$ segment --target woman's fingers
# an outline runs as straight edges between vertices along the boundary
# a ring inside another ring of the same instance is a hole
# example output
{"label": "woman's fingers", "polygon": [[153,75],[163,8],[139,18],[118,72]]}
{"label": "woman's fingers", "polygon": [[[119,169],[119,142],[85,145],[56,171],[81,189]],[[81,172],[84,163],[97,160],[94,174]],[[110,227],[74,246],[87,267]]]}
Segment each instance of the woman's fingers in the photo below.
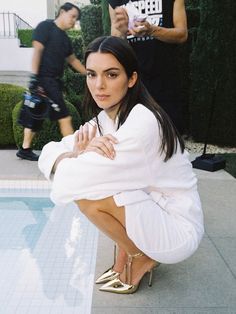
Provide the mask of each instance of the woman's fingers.
{"label": "woman's fingers", "polygon": [[115,137],[110,134],[108,134],[103,137],[105,137],[109,139],[109,140],[115,144],[119,143],[118,142],[118,141]]}
{"label": "woman's fingers", "polygon": [[78,136],[77,138],[79,142],[82,142],[83,140],[83,126],[81,125],[79,129]]}
{"label": "woman's fingers", "polygon": [[108,158],[113,159],[115,158],[115,151],[113,146],[109,139],[104,138],[103,137],[101,142],[100,140],[100,144],[99,147]]}
{"label": "woman's fingers", "polygon": [[109,157],[104,152],[104,151],[98,147],[94,146],[93,147],[91,146],[87,148],[86,151],[87,152],[95,152],[107,158],[113,159]]}
{"label": "woman's fingers", "polygon": [[119,142],[118,141],[115,137],[110,134],[108,134],[104,136],[96,137],[97,129],[97,125],[93,126],[89,133],[89,127],[87,122],[84,126],[81,125],[79,129],[78,134],[76,134],[75,142],[77,142],[77,148],[78,150],[93,151],[99,153],[99,154],[108,157],[106,158],[114,159],[116,154],[115,151],[113,144],[117,144]]}
{"label": "woman's fingers", "polygon": [[114,159],[116,154],[113,144],[117,144],[118,142],[116,138],[110,134],[106,134],[108,135],[99,138],[99,139],[101,143],[100,149],[102,149],[104,153],[105,153],[108,158]]}
{"label": "woman's fingers", "polygon": [[90,143],[87,148],[86,151],[93,151],[98,152],[97,149],[99,150],[99,154],[100,154],[107,157],[111,159],[114,159],[116,154],[115,151],[113,144],[114,144],[118,143],[117,139],[113,136],[109,134],[108,135],[94,138]]}
{"label": "woman's fingers", "polygon": [[89,139],[89,132],[88,123],[86,123],[82,126],[83,134],[83,139],[84,141],[88,141]]}
{"label": "woman's fingers", "polygon": [[95,126],[92,126],[92,130],[89,134],[89,140],[93,139],[96,135],[97,131],[97,125],[93,125]]}

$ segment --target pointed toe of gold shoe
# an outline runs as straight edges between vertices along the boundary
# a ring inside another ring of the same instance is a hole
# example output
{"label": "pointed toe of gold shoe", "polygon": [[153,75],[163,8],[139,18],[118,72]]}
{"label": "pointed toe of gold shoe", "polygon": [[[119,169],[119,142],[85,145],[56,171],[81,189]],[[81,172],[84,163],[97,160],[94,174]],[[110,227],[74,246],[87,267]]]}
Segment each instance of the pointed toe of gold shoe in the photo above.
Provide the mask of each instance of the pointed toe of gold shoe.
{"label": "pointed toe of gold shoe", "polygon": [[136,292],[137,288],[138,290],[139,285],[131,285],[123,283],[119,278],[115,278],[115,279],[110,281],[102,286],[99,290],[101,291],[114,293],[119,294],[130,294]]}
{"label": "pointed toe of gold shoe", "polygon": [[95,282],[97,284],[101,284],[109,282],[114,279],[118,277],[121,274],[117,272],[116,272],[111,268],[110,268],[102,274]]}

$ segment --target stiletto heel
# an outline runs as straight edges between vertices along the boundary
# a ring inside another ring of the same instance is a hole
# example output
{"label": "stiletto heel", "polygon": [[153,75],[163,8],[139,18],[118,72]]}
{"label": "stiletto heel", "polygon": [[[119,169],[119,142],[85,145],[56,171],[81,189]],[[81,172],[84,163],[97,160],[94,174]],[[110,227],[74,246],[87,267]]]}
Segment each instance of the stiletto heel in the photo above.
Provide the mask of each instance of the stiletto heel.
{"label": "stiletto heel", "polygon": [[154,266],[149,272],[149,279],[148,284],[150,288],[152,285],[153,274],[153,270],[160,266],[160,263],[158,262],[156,262]]}
{"label": "stiletto heel", "polygon": [[112,267],[111,267],[107,270],[100,276],[99,276],[95,282],[97,284],[107,283],[108,282],[116,278],[121,274],[113,270],[113,266],[115,265],[117,253],[117,248],[115,243],[114,245],[114,262]]}
{"label": "stiletto heel", "polygon": [[[126,265],[126,282],[128,283],[123,283],[118,277],[103,285],[99,290],[102,291],[115,293],[120,294],[130,294],[136,292],[143,277],[140,280],[136,285],[131,284],[132,280],[132,266],[133,258],[137,258],[145,255],[142,253],[138,253],[133,255],[128,255],[128,261]],[[153,273],[153,269],[149,269],[149,280],[148,285],[151,286],[152,284]]]}
{"label": "stiletto heel", "polygon": [[152,285],[153,274],[153,270],[150,270],[149,275],[149,281],[148,284],[150,288]]}

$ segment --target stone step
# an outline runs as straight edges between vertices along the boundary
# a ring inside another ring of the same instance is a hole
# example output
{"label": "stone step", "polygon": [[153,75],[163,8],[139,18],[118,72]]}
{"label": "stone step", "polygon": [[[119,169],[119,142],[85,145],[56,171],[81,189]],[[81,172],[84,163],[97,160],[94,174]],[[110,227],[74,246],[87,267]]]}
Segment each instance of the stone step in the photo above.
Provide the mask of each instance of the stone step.
{"label": "stone step", "polygon": [[26,88],[28,85],[29,78],[30,72],[26,71],[0,71],[0,83],[6,83],[21,86]]}

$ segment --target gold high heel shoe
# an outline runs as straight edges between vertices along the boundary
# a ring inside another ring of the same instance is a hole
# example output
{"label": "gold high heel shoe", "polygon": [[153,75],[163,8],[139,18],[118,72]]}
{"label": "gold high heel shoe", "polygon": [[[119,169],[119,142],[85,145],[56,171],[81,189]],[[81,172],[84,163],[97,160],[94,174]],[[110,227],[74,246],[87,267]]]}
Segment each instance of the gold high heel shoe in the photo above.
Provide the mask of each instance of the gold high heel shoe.
{"label": "gold high heel shoe", "polygon": [[118,277],[119,277],[120,273],[113,270],[113,266],[115,265],[117,253],[116,255],[117,248],[116,250],[116,244],[114,244],[114,262],[112,267],[107,270],[100,276],[99,276],[95,282],[97,284],[107,283],[108,282]]}
{"label": "gold high heel shoe", "polygon": [[[136,292],[142,279],[142,277],[138,284],[134,285],[131,284],[131,270],[133,258],[137,258],[145,255],[142,253],[138,253],[133,255],[128,255],[128,261],[126,265],[126,271],[127,283],[123,283],[119,278],[116,278],[105,284],[98,290],[102,291],[109,292],[120,294],[130,294]],[[149,270],[149,280],[148,285],[152,287],[153,269],[153,268]],[[157,264],[153,265],[156,266],[156,265]]]}

